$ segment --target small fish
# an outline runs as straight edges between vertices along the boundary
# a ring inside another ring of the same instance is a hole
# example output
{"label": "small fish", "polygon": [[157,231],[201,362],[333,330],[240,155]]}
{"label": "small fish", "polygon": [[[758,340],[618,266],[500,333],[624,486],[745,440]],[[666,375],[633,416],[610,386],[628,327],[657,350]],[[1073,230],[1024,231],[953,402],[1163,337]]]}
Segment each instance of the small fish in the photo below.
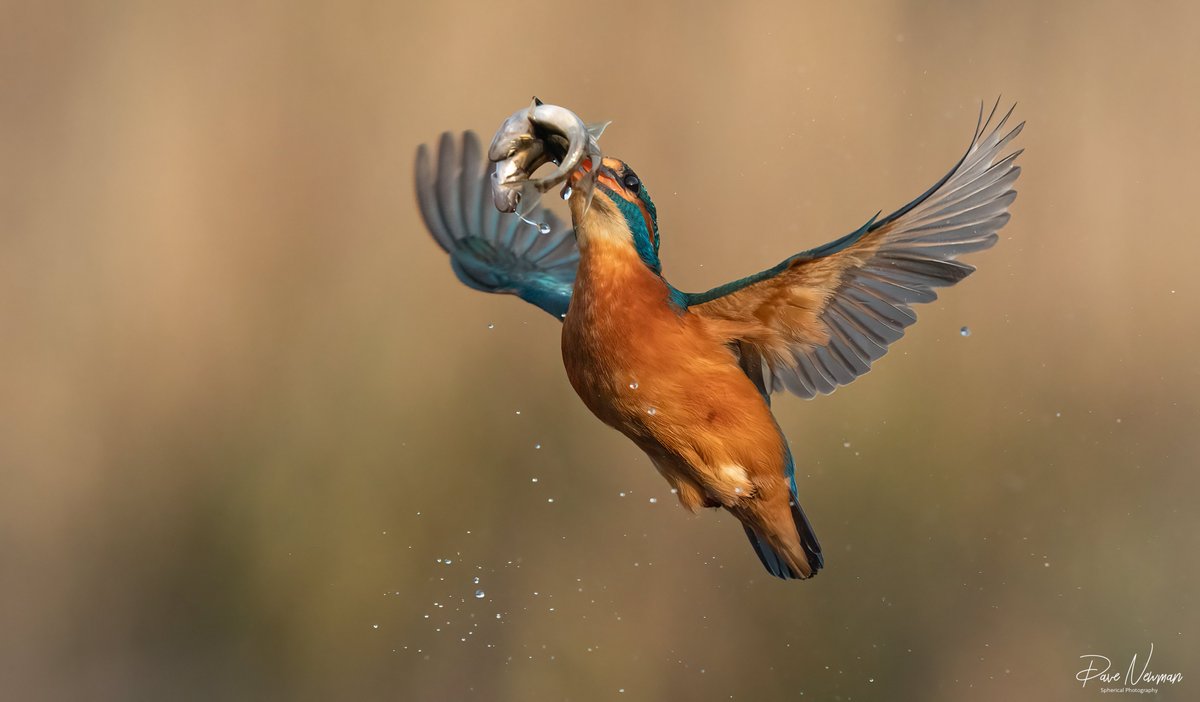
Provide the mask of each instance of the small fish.
{"label": "small fish", "polygon": [[[563,107],[545,104],[535,97],[529,107],[519,110],[504,121],[496,133],[488,150],[488,159],[498,164],[492,174],[492,190],[494,205],[502,212],[515,212],[523,218],[536,207],[542,194],[567,181],[570,176],[586,159],[599,164],[602,157],[597,141],[609,123],[586,125],[577,115]],[[581,192],[589,202],[596,175],[593,169],[582,189],[577,183],[570,192]],[[532,174],[549,161],[559,166],[546,177],[534,179]]]}

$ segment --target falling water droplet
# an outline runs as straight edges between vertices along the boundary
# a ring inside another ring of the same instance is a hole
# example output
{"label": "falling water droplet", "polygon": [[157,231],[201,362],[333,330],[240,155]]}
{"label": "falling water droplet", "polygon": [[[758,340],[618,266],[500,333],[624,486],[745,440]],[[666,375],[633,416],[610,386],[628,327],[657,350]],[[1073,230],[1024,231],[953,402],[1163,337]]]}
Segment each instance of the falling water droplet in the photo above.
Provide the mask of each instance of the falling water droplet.
{"label": "falling water droplet", "polygon": [[563,200],[569,200],[569,199],[573,193],[573,188],[568,184],[562,191],[561,196]]}
{"label": "falling water droplet", "polygon": [[846,441],[842,443],[844,448],[849,448],[851,447],[851,443],[849,441]]}
{"label": "falling water droplet", "polygon": [[960,330],[960,336],[967,337],[971,335],[971,331],[968,326],[963,326]]}
{"label": "falling water droplet", "polygon": [[652,497],[650,498],[649,499],[649,503],[654,504],[658,503],[657,502],[657,498]]}
{"label": "falling water droplet", "polygon": [[380,625],[378,624],[374,624],[372,625],[373,629],[379,629],[380,627]]}
{"label": "falling water droplet", "polygon": [[493,323],[489,323],[486,327],[490,330],[495,328],[495,324]]}
{"label": "falling water droplet", "polygon": [[638,390],[639,385],[637,381],[634,381],[629,384],[629,388],[634,390]]}
{"label": "falling water droplet", "polygon": [[476,590],[474,595],[476,599],[481,599],[485,597],[485,593],[484,591],[480,589],[481,590]]}
{"label": "falling water droplet", "polygon": [[480,582],[480,578],[479,576],[475,576],[473,579],[473,583],[475,584],[479,584]]}
{"label": "falling water droplet", "polygon": [[538,229],[541,234],[548,234],[551,230],[551,226],[547,223],[542,223],[538,225]]}
{"label": "falling water droplet", "polygon": [[657,409],[653,407],[651,407],[647,409],[647,414],[652,416],[656,414],[657,413]]}
{"label": "falling water droplet", "polygon": [[534,477],[530,479],[532,483],[537,483],[539,479],[536,477]]}
{"label": "falling water droplet", "polygon": [[541,449],[542,445],[539,443],[537,445],[536,443],[534,449]]}

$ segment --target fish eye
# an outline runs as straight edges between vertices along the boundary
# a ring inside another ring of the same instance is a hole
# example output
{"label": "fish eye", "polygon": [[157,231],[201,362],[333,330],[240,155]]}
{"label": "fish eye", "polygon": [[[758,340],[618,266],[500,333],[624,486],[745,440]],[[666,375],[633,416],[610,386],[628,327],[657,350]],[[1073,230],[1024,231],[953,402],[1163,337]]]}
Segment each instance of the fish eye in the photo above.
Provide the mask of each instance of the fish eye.
{"label": "fish eye", "polygon": [[629,173],[623,177],[623,183],[628,190],[637,191],[640,186],[640,180],[635,174]]}

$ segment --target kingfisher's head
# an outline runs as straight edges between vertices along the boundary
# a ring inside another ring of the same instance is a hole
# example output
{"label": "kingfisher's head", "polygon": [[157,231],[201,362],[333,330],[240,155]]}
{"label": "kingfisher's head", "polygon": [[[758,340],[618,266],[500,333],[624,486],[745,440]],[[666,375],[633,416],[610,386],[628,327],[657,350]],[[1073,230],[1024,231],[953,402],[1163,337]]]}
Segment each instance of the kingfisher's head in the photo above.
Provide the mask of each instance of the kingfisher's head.
{"label": "kingfisher's head", "polygon": [[577,237],[581,246],[587,246],[592,241],[602,240],[613,243],[631,245],[645,264],[657,273],[661,268],[658,256],[659,242],[656,208],[644,184],[629,166],[617,159],[604,157],[595,175],[595,186],[589,207],[586,190],[574,188],[592,172],[593,164],[592,159],[585,159],[569,178],[568,184],[575,189],[569,201]]}
{"label": "kingfisher's head", "polygon": [[[659,272],[658,233],[655,207],[639,177],[620,160],[602,157],[597,141],[608,123],[586,124],[570,110],[534,99],[529,107],[519,110],[504,121],[494,137],[488,151],[489,160],[497,164],[492,173],[492,193],[496,207],[503,212],[516,212],[522,219],[536,208],[541,195],[565,182],[564,196],[568,195],[575,232],[581,249],[597,244],[629,246],[652,271]],[[552,162],[557,166],[550,174],[536,177],[539,167]]]}

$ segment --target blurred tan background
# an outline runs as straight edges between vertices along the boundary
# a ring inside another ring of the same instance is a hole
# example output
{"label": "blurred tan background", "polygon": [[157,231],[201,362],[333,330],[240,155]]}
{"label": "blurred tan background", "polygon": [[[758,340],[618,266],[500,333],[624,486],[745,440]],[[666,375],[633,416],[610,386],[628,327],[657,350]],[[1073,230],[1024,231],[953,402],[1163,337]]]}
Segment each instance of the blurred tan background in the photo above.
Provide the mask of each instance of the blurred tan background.
{"label": "blurred tan background", "polygon": [[[7,700],[927,700],[1098,699],[1099,683],[1079,687],[1080,654],[1105,653],[1119,670],[1155,644],[1152,670],[1186,676],[1158,699],[1196,699],[1200,527],[1197,230],[1200,5],[1179,2],[831,3],[460,3],[3,3],[0,28],[0,698]],[[413,151],[445,130],[491,131],[534,93],[593,120],[614,119],[603,146],[638,169],[659,205],[666,273],[681,289],[703,289],[755,271],[901,205],[940,177],[966,148],[981,100],[1018,100],[1027,151],[1013,218],[996,249],[971,258],[980,271],[933,305],[873,373],[826,399],[778,398],[776,411],[797,455],[803,498],[827,552],[827,570],[810,583],[769,579],[728,514],[685,515],[644,456],[585,411],[561,371],[556,322],[515,298],[483,295],[462,287],[421,225],[410,189]]]}

